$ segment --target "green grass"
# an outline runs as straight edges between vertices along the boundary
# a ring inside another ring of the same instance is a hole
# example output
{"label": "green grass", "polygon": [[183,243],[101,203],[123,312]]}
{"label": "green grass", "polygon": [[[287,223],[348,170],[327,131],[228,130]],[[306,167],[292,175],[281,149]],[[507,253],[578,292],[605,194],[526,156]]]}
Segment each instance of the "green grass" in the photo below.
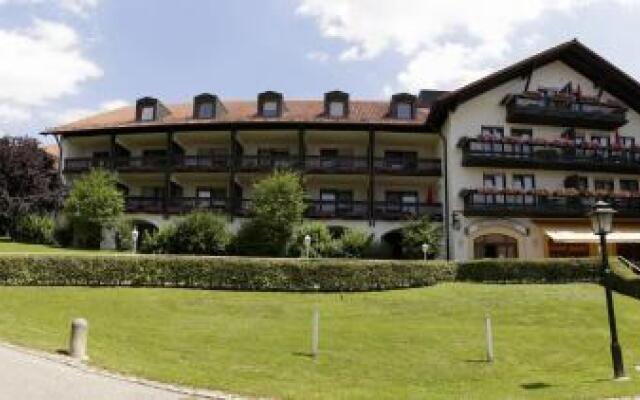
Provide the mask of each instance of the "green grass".
{"label": "green grass", "polygon": [[20,254],[84,254],[88,255],[95,254],[113,254],[118,253],[115,251],[110,251],[92,250],[69,248],[64,248],[48,245],[21,243],[15,242],[7,238],[0,238],[0,255],[9,253]]}
{"label": "green grass", "polygon": [[[456,283],[414,290],[351,294],[250,293],[168,289],[0,288],[0,337],[12,342],[52,351],[66,347],[70,319],[81,315],[90,321],[89,351],[92,363],[115,370],[160,380],[243,393],[302,399],[592,399],[640,393],[640,376],[633,367],[640,359],[640,305],[636,300],[616,295],[620,335],[630,382],[612,382],[603,289],[589,284],[546,285],[485,285]],[[321,311],[321,355],[316,363],[309,356],[311,310],[317,300]],[[483,316],[488,309],[493,317],[496,359],[494,365],[484,362]]]}

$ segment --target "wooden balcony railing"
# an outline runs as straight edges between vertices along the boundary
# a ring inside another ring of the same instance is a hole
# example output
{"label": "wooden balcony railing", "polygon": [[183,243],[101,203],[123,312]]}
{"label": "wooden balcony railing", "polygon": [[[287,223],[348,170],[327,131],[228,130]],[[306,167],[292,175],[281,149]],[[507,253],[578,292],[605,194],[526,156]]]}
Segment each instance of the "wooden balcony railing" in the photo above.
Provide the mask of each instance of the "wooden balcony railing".
{"label": "wooden balcony railing", "polygon": [[248,172],[256,172],[269,171],[277,169],[295,169],[299,167],[299,161],[298,156],[280,156],[258,155],[246,155],[244,156],[239,156],[236,160],[236,168],[241,171]]}
{"label": "wooden balcony railing", "polygon": [[199,171],[222,172],[227,171],[229,167],[229,161],[230,159],[228,155],[209,155],[205,156],[199,155],[174,155],[172,158],[172,166],[177,171]]}
{"label": "wooden balcony railing", "polygon": [[164,209],[164,199],[161,197],[130,196],[127,196],[125,200],[125,208],[126,212],[135,213],[162,213]]}
{"label": "wooden balcony railing", "polygon": [[640,147],[600,146],[588,142],[579,144],[569,140],[563,139],[548,141],[543,140],[521,141],[511,138],[464,138],[457,144],[463,151],[462,165],[471,167],[478,166],[568,170],[605,171],[623,173],[640,173]]}
{"label": "wooden balcony railing", "polygon": [[133,157],[127,156],[122,157],[117,157],[115,160],[115,169],[122,171],[152,171],[161,170],[165,168],[167,164],[167,156],[137,156]]}
{"label": "wooden balcony railing", "polygon": [[383,174],[411,175],[430,176],[440,176],[442,172],[441,169],[441,160],[436,158],[430,159],[395,158],[383,157],[385,158],[374,158],[374,168],[375,172]]}
{"label": "wooden balcony railing", "polygon": [[376,219],[389,220],[401,220],[419,217],[429,216],[435,220],[442,220],[442,205],[438,203],[410,203],[383,201],[376,201],[374,204],[374,214]]}
{"label": "wooden balcony railing", "polygon": [[343,156],[336,156],[332,157],[322,156],[307,156],[305,160],[305,171],[311,173],[332,173],[339,174],[343,173],[348,174],[358,174],[367,173],[369,167],[367,157]]}
{"label": "wooden balcony railing", "polygon": [[505,101],[507,112],[507,123],[520,123],[578,127],[598,129],[615,129],[627,123],[626,114],[626,109],[620,105],[609,104],[600,102],[595,99],[580,98],[576,95],[560,94],[553,96],[545,96],[537,92],[508,95]]}
{"label": "wooden balcony railing", "polygon": [[482,190],[469,190],[462,193],[464,200],[464,214],[468,216],[499,216],[522,217],[571,218],[585,218],[598,200],[604,200],[610,203],[617,212],[616,217],[640,217],[640,195],[632,194],[611,194],[603,195],[583,194],[539,193],[545,191],[534,191],[526,193],[520,193],[509,191],[498,191],[494,192]]}
{"label": "wooden balcony railing", "polygon": [[167,213],[180,214],[197,210],[210,211],[222,213],[227,211],[227,198],[209,198],[187,197],[170,197],[167,202]]}
{"label": "wooden balcony railing", "polygon": [[66,158],[64,161],[64,170],[67,172],[80,172],[89,170],[95,168],[102,168],[106,169],[111,167],[111,163],[110,159],[106,158],[80,157],[82,158]]}
{"label": "wooden balcony railing", "polygon": [[331,218],[354,219],[369,219],[369,209],[367,201],[335,201],[309,200],[307,203],[307,208],[305,214],[306,217],[311,218]]}

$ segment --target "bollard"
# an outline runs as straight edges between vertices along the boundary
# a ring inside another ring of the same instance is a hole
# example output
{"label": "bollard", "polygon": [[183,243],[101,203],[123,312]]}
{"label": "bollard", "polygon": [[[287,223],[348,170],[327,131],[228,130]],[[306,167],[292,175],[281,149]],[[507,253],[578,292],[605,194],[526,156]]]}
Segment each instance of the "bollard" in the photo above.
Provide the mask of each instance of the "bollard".
{"label": "bollard", "polygon": [[485,326],[486,344],[487,358],[487,362],[493,362],[494,358],[493,340],[492,329],[491,319],[488,313],[485,317]]}
{"label": "bollard", "polygon": [[84,361],[88,360],[87,351],[88,322],[82,318],[77,318],[72,321],[70,342],[69,355],[77,360]]}
{"label": "bollard", "polygon": [[317,304],[314,308],[312,319],[312,357],[317,360],[319,349],[319,331],[320,315],[319,310]]}

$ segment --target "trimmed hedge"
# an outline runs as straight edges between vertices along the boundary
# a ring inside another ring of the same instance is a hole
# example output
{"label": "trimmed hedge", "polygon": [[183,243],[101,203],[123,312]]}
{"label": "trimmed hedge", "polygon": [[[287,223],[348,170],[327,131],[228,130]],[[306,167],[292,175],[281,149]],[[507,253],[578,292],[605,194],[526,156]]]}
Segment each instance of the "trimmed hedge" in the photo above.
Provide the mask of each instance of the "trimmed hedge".
{"label": "trimmed hedge", "polygon": [[500,260],[478,260],[463,262],[458,265],[456,280],[463,281],[494,283],[559,283],[582,282],[599,282],[599,261],[592,258],[577,259],[573,258],[561,259],[517,260],[504,259]]}
{"label": "trimmed hedge", "polygon": [[621,262],[616,259],[611,261],[611,265],[612,273],[610,277],[610,284],[612,289],[619,293],[635,298],[640,299],[640,276],[636,274],[627,267],[621,264]]}
{"label": "trimmed hedge", "polygon": [[[0,255],[0,285],[44,285],[166,287],[242,290],[311,291],[316,283],[322,291],[357,291],[380,290],[429,286],[439,282],[458,281],[489,283],[546,283],[599,282],[599,261],[595,259],[497,260],[483,260],[458,263],[439,261],[324,259],[164,256],[131,256],[127,255],[109,256],[61,255]],[[615,289],[622,293],[640,296],[640,279],[628,271],[631,276],[623,278],[617,276]]]}
{"label": "trimmed hedge", "polygon": [[0,285],[52,285],[124,286],[175,287],[212,289],[294,291],[312,290],[317,283],[322,291],[360,291],[429,286],[442,281],[452,281],[455,277],[455,264],[444,262],[352,260],[336,259],[280,259],[220,257],[136,256],[6,256],[0,257]]}

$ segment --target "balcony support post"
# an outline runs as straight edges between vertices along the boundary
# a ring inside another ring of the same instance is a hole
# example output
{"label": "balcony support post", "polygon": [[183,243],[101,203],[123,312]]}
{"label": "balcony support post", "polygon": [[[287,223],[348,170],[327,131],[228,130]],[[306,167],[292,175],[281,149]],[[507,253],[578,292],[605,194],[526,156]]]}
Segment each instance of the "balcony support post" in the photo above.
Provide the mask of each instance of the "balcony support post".
{"label": "balcony support post", "polygon": [[237,130],[233,128],[230,132],[230,141],[228,163],[228,175],[229,177],[227,191],[227,211],[229,216],[229,220],[233,221],[236,202],[235,194],[235,182],[237,163],[238,149],[239,145],[237,141]]}
{"label": "balcony support post", "polygon": [[171,194],[170,191],[170,183],[172,164],[172,157],[173,141],[174,131],[167,131],[167,137],[166,156],[164,162],[164,193],[162,207],[163,215],[166,220],[169,216],[169,206]]}
{"label": "balcony support post", "polygon": [[303,174],[305,169],[306,149],[306,130],[303,128],[299,128],[298,131],[298,167]]}
{"label": "balcony support post", "polygon": [[116,160],[116,135],[112,133],[110,136],[109,158],[109,166],[111,170],[115,170],[117,161]]}
{"label": "balcony support post", "polygon": [[369,184],[368,196],[369,218],[369,222],[371,226],[375,226],[375,212],[374,208],[375,186],[375,167],[374,163],[375,157],[375,130],[370,129],[368,133],[368,162]]}

